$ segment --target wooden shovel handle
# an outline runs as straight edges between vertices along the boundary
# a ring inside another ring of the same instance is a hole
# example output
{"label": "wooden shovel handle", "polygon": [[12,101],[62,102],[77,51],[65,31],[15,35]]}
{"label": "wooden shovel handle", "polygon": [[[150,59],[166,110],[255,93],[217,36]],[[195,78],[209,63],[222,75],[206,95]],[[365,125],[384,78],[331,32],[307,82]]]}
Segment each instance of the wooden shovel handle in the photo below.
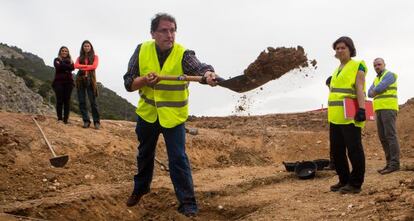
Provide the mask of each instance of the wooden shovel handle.
{"label": "wooden shovel handle", "polygon": [[192,81],[201,82],[201,81],[203,77],[201,76],[193,76],[183,75],[177,76],[163,75],[159,75],[161,76],[157,76],[162,80],[166,80],[183,81]]}

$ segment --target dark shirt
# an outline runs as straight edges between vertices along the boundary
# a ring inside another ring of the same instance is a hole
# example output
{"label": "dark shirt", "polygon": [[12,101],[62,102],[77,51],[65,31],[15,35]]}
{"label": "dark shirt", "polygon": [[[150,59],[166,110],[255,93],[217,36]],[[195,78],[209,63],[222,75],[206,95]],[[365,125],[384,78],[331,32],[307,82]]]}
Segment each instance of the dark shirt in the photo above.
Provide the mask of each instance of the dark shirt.
{"label": "dark shirt", "polygon": [[73,77],[72,72],[74,69],[74,64],[70,62],[72,61],[69,59],[65,59],[61,60],[60,58],[55,58],[54,61],[55,73],[55,77],[53,83],[54,85],[55,83],[62,84],[72,84],[73,82]]}
{"label": "dark shirt", "polygon": [[[195,52],[191,50],[186,50],[183,55],[182,64],[183,71],[185,75],[198,75],[202,76],[205,72],[210,71],[214,72],[214,68],[210,65],[200,62],[195,55]],[[128,65],[128,69],[127,73],[123,76],[125,89],[130,92],[132,83],[136,77],[140,76],[138,60],[141,44],[139,44],[130,59]],[[171,52],[172,49],[166,50],[168,51],[161,52],[157,46],[156,49],[159,63],[161,69],[164,63]]]}

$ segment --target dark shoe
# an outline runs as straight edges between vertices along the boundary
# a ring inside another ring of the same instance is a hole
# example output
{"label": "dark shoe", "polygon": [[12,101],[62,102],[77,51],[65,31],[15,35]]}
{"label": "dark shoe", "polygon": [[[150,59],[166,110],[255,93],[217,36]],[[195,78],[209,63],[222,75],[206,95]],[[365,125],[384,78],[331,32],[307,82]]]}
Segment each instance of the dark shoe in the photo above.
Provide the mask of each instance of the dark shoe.
{"label": "dark shoe", "polygon": [[126,203],[127,206],[130,207],[134,206],[138,204],[143,195],[141,194],[132,194],[128,199]]}
{"label": "dark shoe", "polygon": [[197,206],[198,205],[185,205],[185,206],[181,204],[178,208],[178,212],[186,216],[187,217],[196,217],[198,211]]}
{"label": "dark shoe", "polygon": [[94,128],[97,130],[101,129],[100,128],[100,123],[98,122],[94,122]]}
{"label": "dark shoe", "polygon": [[340,190],[339,189],[347,185],[339,182],[336,184],[331,186],[330,189],[332,192],[336,192]]}
{"label": "dark shoe", "polygon": [[90,126],[90,122],[84,122],[83,127],[84,128],[89,128]]}
{"label": "dark shoe", "polygon": [[346,194],[351,193],[356,194],[361,192],[361,188],[359,187],[352,186],[348,184],[343,187],[339,189],[339,192],[342,194]]}
{"label": "dark shoe", "polygon": [[398,167],[389,167],[385,169],[380,172],[380,174],[384,175],[387,174],[400,170],[399,169]]}
{"label": "dark shoe", "polygon": [[184,212],[183,215],[185,215],[187,217],[196,217],[197,215],[197,213],[195,212]]}
{"label": "dark shoe", "polygon": [[68,124],[68,119],[64,119],[63,122],[64,124]]}
{"label": "dark shoe", "polygon": [[333,164],[329,164],[327,168],[325,169],[330,170],[335,170],[335,166]]}
{"label": "dark shoe", "polygon": [[389,167],[387,166],[383,167],[385,168],[379,169],[376,171],[381,174],[382,172],[383,171],[387,169]]}

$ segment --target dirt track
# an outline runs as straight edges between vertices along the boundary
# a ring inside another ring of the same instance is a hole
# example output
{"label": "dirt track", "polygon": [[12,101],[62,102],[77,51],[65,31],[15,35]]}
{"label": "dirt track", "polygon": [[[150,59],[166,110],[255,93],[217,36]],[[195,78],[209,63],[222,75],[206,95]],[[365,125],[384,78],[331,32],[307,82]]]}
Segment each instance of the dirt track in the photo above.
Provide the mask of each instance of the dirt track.
{"label": "dirt track", "polygon": [[[329,192],[329,186],[338,181],[333,171],[318,171],[315,180],[298,180],[295,175],[284,171],[281,161],[311,160],[328,157],[328,132],[325,112],[319,111],[296,114],[243,117],[215,117],[191,119],[186,126],[199,129],[199,136],[187,135],[187,152],[192,163],[195,188],[200,211],[195,220],[414,220],[414,105],[412,101],[401,109],[398,119],[398,127],[403,167],[401,171],[384,176],[378,174],[376,170],[384,165],[383,152],[378,141],[374,122],[368,123],[363,135],[367,164],[366,182],[360,195],[345,195]],[[137,207],[127,208],[124,203],[132,188],[132,177],[135,173],[136,139],[134,132],[134,123],[121,121],[102,121],[102,130],[82,129],[80,119],[72,118],[69,125],[57,123],[54,117],[49,117],[39,122],[57,152],[69,154],[70,160],[66,168],[51,168],[48,161],[50,154],[36,127],[27,115],[2,112],[0,118],[0,220],[18,220],[17,216],[51,220],[190,220],[176,212],[177,203],[168,174],[157,167],[151,193],[145,196]],[[166,163],[164,142],[160,139],[157,150],[157,157]]]}

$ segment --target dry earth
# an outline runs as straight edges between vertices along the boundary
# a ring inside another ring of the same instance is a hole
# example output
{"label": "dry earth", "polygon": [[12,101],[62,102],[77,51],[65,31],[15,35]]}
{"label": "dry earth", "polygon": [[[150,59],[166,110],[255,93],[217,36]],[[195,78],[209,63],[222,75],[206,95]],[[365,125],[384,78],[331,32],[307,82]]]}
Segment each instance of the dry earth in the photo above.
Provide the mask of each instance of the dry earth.
{"label": "dry earth", "polygon": [[[329,191],[329,186],[338,181],[334,171],[325,170],[319,171],[313,180],[298,180],[294,173],[285,172],[282,161],[310,160],[328,158],[328,128],[325,111],[245,117],[215,117],[191,118],[186,127],[198,128],[198,135],[187,135],[187,151],[192,165],[196,194],[201,213],[192,220],[414,220],[414,99],[410,100],[401,110],[398,117],[398,130],[401,149],[402,170],[388,175],[379,175],[376,170],[384,166],[384,155],[376,134],[375,122],[369,122],[363,133],[363,139],[367,162],[366,180],[359,195],[343,195]],[[103,120],[101,130],[83,129],[79,118],[72,117],[69,125],[59,124],[53,116],[39,117],[39,122],[58,154],[69,154],[70,160],[64,168],[52,168],[48,160],[51,155],[29,115],[0,112],[0,220],[191,220],[176,212],[177,203],[168,173],[156,167],[151,193],[145,196],[138,206],[127,209],[125,202],[132,188],[132,178],[136,170],[135,159],[137,142],[132,122]],[[164,143],[160,138],[156,156],[162,161],[167,162]]]}

